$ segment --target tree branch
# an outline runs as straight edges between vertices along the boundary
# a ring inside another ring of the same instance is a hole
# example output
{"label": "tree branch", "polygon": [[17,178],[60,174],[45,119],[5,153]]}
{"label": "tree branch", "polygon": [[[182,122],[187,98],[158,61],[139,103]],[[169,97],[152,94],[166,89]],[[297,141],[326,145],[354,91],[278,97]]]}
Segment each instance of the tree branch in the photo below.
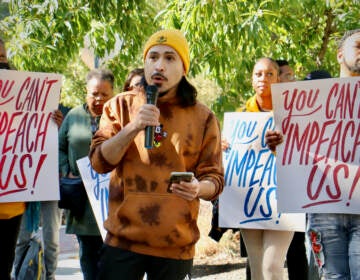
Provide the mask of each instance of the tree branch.
{"label": "tree branch", "polygon": [[321,47],[318,54],[316,63],[319,68],[322,64],[328,45],[330,37],[330,36],[333,32],[333,30],[332,26],[335,16],[331,8],[327,8],[325,11],[326,21],[326,25],[324,29],[324,35],[323,35]]}

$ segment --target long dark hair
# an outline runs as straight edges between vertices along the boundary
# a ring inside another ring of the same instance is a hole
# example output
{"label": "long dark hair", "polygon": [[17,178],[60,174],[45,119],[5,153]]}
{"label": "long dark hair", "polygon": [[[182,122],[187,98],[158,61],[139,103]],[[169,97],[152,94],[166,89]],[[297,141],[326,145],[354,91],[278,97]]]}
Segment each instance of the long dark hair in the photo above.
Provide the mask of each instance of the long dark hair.
{"label": "long dark hair", "polygon": [[196,104],[197,90],[186,78],[187,77],[183,76],[178,86],[177,95],[180,101],[180,103],[183,107],[192,106]]}
{"label": "long dark hair", "polygon": [[127,91],[131,90],[130,87],[131,81],[133,78],[133,77],[138,75],[143,77],[144,75],[144,68],[136,68],[129,72],[129,73],[126,79],[123,87],[123,91]]}

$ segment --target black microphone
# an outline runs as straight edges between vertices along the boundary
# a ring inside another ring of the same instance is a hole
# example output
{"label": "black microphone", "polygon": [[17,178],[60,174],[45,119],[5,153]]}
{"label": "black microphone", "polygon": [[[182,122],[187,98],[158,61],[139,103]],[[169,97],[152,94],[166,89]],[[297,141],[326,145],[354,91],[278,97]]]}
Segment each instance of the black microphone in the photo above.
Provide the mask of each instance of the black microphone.
{"label": "black microphone", "polygon": [[[156,105],[158,96],[158,90],[157,86],[153,85],[148,85],[146,88],[146,92],[147,104],[151,104]],[[153,148],[154,136],[155,127],[153,126],[147,126],[145,129],[145,148],[149,149]]]}

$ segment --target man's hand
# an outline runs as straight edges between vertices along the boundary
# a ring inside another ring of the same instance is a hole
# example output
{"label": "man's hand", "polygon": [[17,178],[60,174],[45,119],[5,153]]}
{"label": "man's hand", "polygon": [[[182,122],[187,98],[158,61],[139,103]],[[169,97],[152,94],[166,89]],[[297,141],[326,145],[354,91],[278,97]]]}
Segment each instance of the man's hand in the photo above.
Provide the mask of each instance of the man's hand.
{"label": "man's hand", "polygon": [[158,126],[159,124],[159,120],[160,112],[158,108],[154,105],[150,104],[145,104],[140,107],[140,108],[133,121],[132,121],[135,128],[139,131],[145,129],[146,126]]}
{"label": "man's hand", "polygon": [[172,193],[177,195],[181,197],[186,200],[191,201],[198,197],[200,190],[200,184],[198,180],[194,177],[192,181],[190,182],[181,181],[178,185],[178,183],[172,183],[170,189]]}
{"label": "man's hand", "polygon": [[282,143],[283,141],[283,136],[281,132],[279,131],[269,131],[271,130],[267,131],[265,135],[266,143],[271,151],[275,152],[276,150],[276,146]]}

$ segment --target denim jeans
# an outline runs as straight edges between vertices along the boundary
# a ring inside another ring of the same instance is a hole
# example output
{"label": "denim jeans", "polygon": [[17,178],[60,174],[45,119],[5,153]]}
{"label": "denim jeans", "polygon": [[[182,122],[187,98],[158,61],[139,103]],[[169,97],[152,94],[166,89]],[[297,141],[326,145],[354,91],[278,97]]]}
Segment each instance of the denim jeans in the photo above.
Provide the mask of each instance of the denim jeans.
{"label": "denim jeans", "polygon": [[315,260],[314,255],[312,252],[311,243],[309,238],[307,234],[305,236],[305,241],[306,253],[308,264],[308,275],[307,279],[310,280],[320,280],[319,268],[318,267]]}
{"label": "denim jeans", "polygon": [[[61,211],[58,207],[58,201],[41,201],[41,214],[42,234],[43,238],[44,258],[46,270],[46,280],[51,280],[55,279],[55,272],[57,267],[57,263],[59,251],[59,232],[61,220]],[[22,256],[27,246],[30,239],[33,234],[26,230],[26,215],[23,215],[23,217],[16,247],[14,263],[13,267],[12,276],[14,276],[15,271],[18,266]]]}
{"label": "denim jeans", "polygon": [[308,221],[307,232],[311,242],[316,262],[318,263],[323,275],[325,279],[360,280],[360,215],[351,214],[313,213],[308,215]]}

